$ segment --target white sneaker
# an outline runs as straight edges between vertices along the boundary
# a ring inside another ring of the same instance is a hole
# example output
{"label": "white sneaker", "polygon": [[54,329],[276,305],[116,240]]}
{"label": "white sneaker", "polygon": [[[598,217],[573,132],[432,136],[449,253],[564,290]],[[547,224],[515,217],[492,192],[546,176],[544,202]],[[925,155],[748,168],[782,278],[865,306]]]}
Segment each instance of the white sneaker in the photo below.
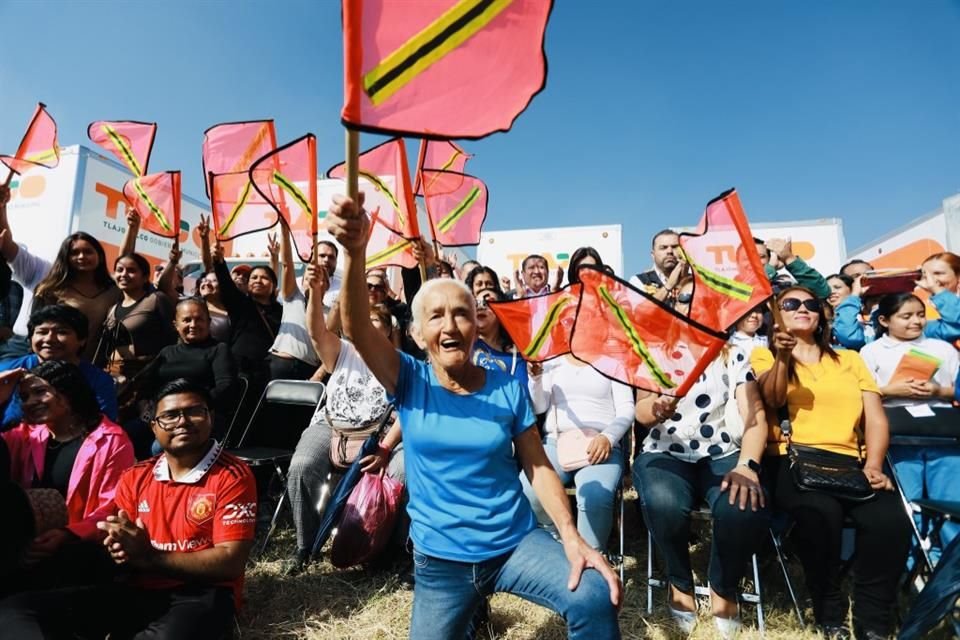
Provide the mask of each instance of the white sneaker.
{"label": "white sneaker", "polygon": [[714,622],[720,636],[723,640],[731,640],[737,636],[742,627],[741,621],[739,616],[732,618],[723,618],[714,616]]}
{"label": "white sneaker", "polygon": [[684,611],[675,609],[668,605],[668,609],[672,619],[683,633],[688,635],[692,633],[697,623],[697,615],[695,611]]}

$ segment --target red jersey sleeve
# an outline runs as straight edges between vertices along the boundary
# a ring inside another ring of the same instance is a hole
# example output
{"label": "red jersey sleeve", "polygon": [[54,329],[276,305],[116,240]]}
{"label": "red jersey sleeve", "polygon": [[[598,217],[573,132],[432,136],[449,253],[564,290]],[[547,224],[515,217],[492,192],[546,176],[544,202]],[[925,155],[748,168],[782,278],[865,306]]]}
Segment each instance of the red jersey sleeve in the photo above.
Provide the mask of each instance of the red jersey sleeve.
{"label": "red jersey sleeve", "polygon": [[221,474],[221,478],[217,491],[216,508],[213,525],[213,544],[230,541],[254,540],[257,516],[257,496],[255,479],[248,466],[241,460],[227,462],[225,472]]}

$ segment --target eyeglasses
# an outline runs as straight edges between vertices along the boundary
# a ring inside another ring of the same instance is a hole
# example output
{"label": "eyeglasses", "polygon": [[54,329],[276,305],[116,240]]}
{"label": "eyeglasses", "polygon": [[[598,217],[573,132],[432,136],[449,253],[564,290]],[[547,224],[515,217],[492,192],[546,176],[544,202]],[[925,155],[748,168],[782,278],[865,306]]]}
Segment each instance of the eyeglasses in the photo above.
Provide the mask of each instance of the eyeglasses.
{"label": "eyeglasses", "polygon": [[780,307],[782,310],[792,312],[797,310],[802,306],[808,311],[818,313],[821,309],[821,304],[818,299],[810,298],[802,300],[793,297],[783,299],[780,303]]}
{"label": "eyeglasses", "polygon": [[181,417],[187,422],[192,424],[200,421],[209,415],[209,409],[203,405],[194,405],[183,409],[166,411],[155,416],[154,420],[163,430],[173,430],[179,425]]}
{"label": "eyeglasses", "polygon": [[691,292],[678,294],[676,298],[676,302],[682,304],[689,304],[692,300],[693,294]]}
{"label": "eyeglasses", "polygon": [[385,292],[385,288],[384,285],[382,285],[367,283],[368,292],[369,291]]}

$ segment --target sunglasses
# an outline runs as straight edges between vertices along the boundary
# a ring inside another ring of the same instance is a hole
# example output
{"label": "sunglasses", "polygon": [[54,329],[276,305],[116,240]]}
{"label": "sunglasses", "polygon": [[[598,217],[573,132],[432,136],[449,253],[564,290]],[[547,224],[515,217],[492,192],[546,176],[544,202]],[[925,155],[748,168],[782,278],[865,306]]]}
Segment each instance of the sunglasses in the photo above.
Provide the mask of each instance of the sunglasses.
{"label": "sunglasses", "polygon": [[386,288],[382,285],[367,283],[368,292],[369,291],[373,291],[384,292]]}
{"label": "sunglasses", "polygon": [[798,310],[802,305],[807,311],[817,313],[821,310],[821,304],[819,300],[811,298],[803,300],[791,297],[783,299],[780,303],[780,308],[784,311],[792,312]]}
{"label": "sunglasses", "polygon": [[687,292],[689,293],[684,293],[678,294],[676,298],[676,302],[682,304],[688,304],[692,301],[693,297],[693,293]]}

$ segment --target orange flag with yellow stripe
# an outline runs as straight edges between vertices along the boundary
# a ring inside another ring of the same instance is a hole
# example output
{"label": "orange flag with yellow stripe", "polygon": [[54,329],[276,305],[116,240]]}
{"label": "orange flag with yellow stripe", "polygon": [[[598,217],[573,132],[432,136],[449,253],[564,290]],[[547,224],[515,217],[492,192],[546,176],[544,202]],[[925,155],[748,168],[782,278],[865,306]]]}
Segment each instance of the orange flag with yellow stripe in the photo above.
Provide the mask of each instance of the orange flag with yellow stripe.
{"label": "orange flag with yellow stripe", "polygon": [[[432,193],[437,194],[443,185],[437,184],[433,181],[424,182],[422,174],[425,170],[440,171],[459,173],[464,173],[467,162],[472,156],[468,154],[460,147],[451,141],[447,140],[420,140],[419,166],[417,170],[415,188],[415,196],[425,196],[425,189],[429,189]],[[448,180],[447,187],[460,185],[451,185]]]}
{"label": "orange flag with yellow stripe", "polygon": [[437,242],[445,246],[474,246],[479,244],[482,225],[486,217],[489,195],[486,185],[476,177],[448,171],[422,170],[425,190],[425,205],[433,230],[433,235]]}
{"label": "orange flag with yellow stripe", "polygon": [[[378,212],[379,224],[406,238],[415,238],[420,236],[417,220],[404,140],[400,138],[393,138],[364,152],[359,155],[359,189],[365,196],[364,206],[367,211]],[[337,179],[345,177],[345,163],[340,163],[330,168],[327,172],[328,178]]]}
{"label": "orange flag with yellow stripe", "polygon": [[543,362],[570,352],[570,339],[578,303],[581,293],[581,285],[575,283],[551,294],[501,302],[489,302],[489,308],[497,317],[524,359],[530,362]]}
{"label": "orange flag with yellow stripe", "polygon": [[147,175],[149,161],[157,129],[157,124],[134,121],[95,121],[88,126],[87,133],[90,140],[112,153],[136,177],[141,177]]}
{"label": "orange flag with yellow stripe", "polygon": [[716,331],[724,331],[733,326],[745,315],[772,295],[772,286],[765,273],[745,214],[736,191],[731,189],[708,203],[696,232],[679,234],[681,248],[690,266],[694,280],[694,288],[690,311],[691,319]]}
{"label": "orange flag with yellow stripe", "polygon": [[211,193],[211,210],[216,239],[220,241],[226,241],[247,234],[269,229],[278,224],[279,216],[276,209],[261,196],[254,187],[248,171],[237,173],[216,174],[210,173],[208,177]]}
{"label": "orange flag with yellow stripe", "polygon": [[345,85],[342,121],[348,128],[438,138],[479,138],[498,131],[506,131],[546,83],[544,36],[553,0],[342,0],[344,37]]}
{"label": "orange flag with yellow stripe", "polygon": [[318,200],[316,138],[312,133],[267,153],[253,163],[248,172],[250,182],[264,200],[273,206],[290,231],[299,257],[305,262],[311,259],[319,223],[318,212]]}
{"label": "orange flag with yellow stripe", "polygon": [[202,162],[208,197],[210,194],[209,177],[211,173],[215,175],[247,172],[255,161],[276,148],[276,137],[274,120],[263,120],[223,123],[212,126],[205,131],[202,149]]}
{"label": "orange flag with yellow stripe", "polygon": [[414,268],[419,263],[413,253],[413,240],[408,239],[394,232],[380,221],[378,213],[374,212],[370,221],[370,234],[367,246],[365,268],[370,269],[378,267],[396,266],[406,268]]}
{"label": "orange flag with yellow stripe", "polygon": [[685,395],[708,365],[720,352],[726,342],[725,336],[700,325],[681,315],[625,282],[594,267],[583,267],[579,273],[582,291],[570,340],[570,352],[578,359],[589,364],[606,377],[658,393],[678,397]]}
{"label": "orange flag with yellow stripe", "polygon": [[60,156],[60,148],[58,144],[56,123],[46,110],[46,106],[42,103],[38,103],[15,155],[0,155],[0,161],[13,172],[21,174],[31,168],[36,167],[54,168],[58,165]]}
{"label": "orange flag with yellow stripe", "polygon": [[140,216],[142,228],[162,237],[175,238],[179,237],[181,212],[181,171],[167,171],[134,178],[126,182],[123,188],[123,195]]}

